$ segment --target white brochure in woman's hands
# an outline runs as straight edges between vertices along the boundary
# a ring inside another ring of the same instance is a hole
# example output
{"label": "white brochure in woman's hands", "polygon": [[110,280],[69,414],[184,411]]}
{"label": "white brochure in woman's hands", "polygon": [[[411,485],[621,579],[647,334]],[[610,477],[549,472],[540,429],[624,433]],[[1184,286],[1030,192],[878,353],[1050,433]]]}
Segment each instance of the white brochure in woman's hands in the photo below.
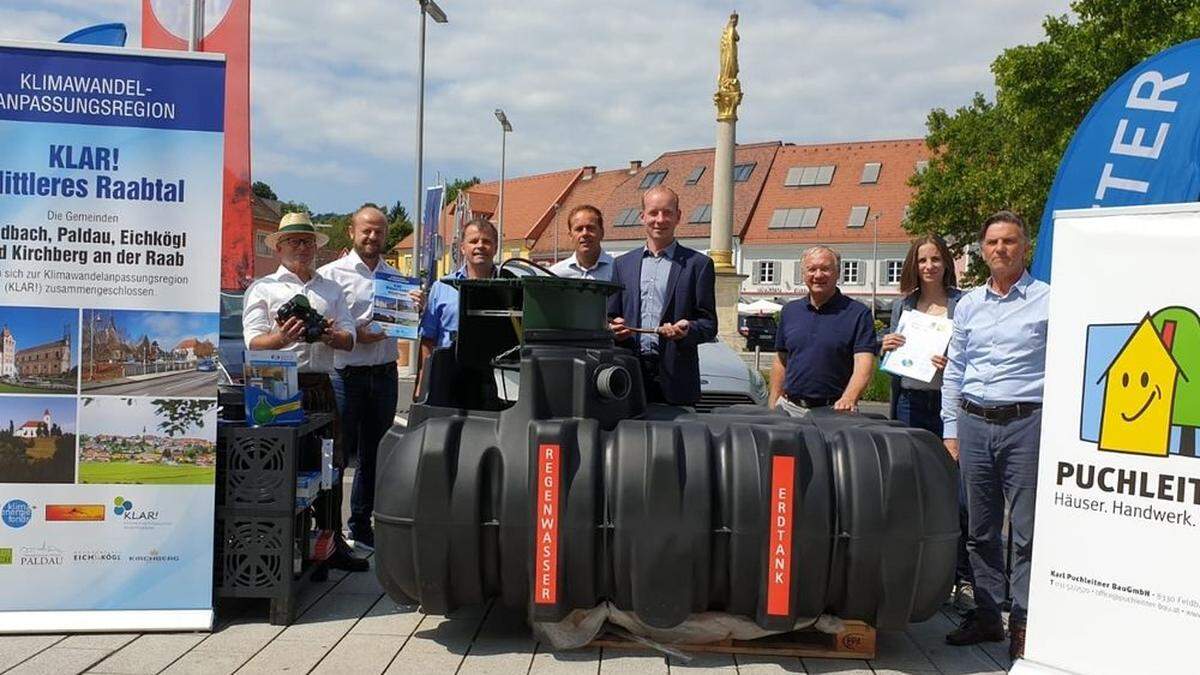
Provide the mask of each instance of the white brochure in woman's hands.
{"label": "white brochure in woman's hands", "polygon": [[905,342],[901,347],[886,354],[881,363],[881,369],[892,374],[908,377],[925,382],[931,382],[937,373],[937,369],[932,362],[932,356],[945,354],[953,330],[953,321],[944,317],[935,316],[914,310],[904,310],[898,322],[896,332],[904,336]]}

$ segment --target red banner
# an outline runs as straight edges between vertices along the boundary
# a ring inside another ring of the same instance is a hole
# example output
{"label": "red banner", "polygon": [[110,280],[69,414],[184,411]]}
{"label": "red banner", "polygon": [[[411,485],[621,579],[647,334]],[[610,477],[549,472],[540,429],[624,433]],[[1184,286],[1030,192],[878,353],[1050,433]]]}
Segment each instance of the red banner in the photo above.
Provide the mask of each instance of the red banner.
{"label": "red banner", "polygon": [[535,604],[555,604],[557,600],[557,558],[559,502],[560,445],[544,444],[539,446],[537,461],[536,519],[535,591],[534,598]]}
{"label": "red banner", "polygon": [[[225,290],[243,290],[254,277],[254,243],[251,196],[249,100],[250,0],[206,0],[204,34],[199,44],[200,51],[226,54],[224,153],[224,199],[222,218],[222,265],[221,288]],[[142,0],[142,46],[148,48],[187,50],[189,0]]]}
{"label": "red banner", "polygon": [[790,585],[792,554],[792,532],[794,504],[794,458],[789,456],[772,456],[770,503],[771,507],[770,534],[768,545],[767,615],[786,616],[790,612]]}

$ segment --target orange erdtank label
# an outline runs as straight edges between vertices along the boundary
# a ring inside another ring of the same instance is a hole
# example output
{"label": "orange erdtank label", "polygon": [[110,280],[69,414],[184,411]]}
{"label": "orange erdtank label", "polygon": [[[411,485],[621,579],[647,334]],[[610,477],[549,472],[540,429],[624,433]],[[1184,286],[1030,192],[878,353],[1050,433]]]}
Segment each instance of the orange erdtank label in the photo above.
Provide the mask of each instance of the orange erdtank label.
{"label": "orange erdtank label", "polygon": [[561,453],[560,446],[555,444],[544,444],[539,446],[537,461],[537,496],[535,501],[536,541],[534,600],[536,604],[554,604],[557,600],[557,569],[559,498],[559,485]]}
{"label": "orange erdtank label", "polygon": [[772,456],[770,496],[771,514],[769,531],[768,554],[767,615],[789,615],[792,544],[794,469],[795,458],[788,456]]}

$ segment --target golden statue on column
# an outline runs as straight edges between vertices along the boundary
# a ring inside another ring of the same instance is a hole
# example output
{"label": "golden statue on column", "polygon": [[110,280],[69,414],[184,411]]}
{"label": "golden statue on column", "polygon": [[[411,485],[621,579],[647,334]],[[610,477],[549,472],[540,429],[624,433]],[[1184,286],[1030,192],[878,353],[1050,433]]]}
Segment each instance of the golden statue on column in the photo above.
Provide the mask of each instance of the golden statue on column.
{"label": "golden statue on column", "polygon": [[737,54],[739,37],[736,28],[739,17],[735,11],[730,17],[720,39],[720,66],[718,78],[718,87],[714,100],[718,110],[717,121],[736,121],[737,107],[742,99],[742,92],[738,78],[739,67]]}

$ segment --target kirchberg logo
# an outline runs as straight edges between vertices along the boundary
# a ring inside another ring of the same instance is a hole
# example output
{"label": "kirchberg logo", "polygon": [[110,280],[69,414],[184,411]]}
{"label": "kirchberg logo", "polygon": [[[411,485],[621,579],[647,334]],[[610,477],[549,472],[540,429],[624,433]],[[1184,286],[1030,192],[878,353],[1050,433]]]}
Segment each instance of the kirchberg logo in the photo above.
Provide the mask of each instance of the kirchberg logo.
{"label": "kirchberg logo", "polygon": [[32,518],[33,510],[29,503],[20,499],[13,499],[6,502],[0,509],[0,520],[7,526],[11,528],[23,528]]}
{"label": "kirchberg logo", "polygon": [[21,566],[62,566],[64,558],[62,550],[44,543],[40,547],[26,546],[22,546],[19,550],[18,561]]}
{"label": "kirchberg logo", "polygon": [[146,554],[132,555],[128,557],[129,562],[146,563],[158,563],[179,562],[181,558],[177,555],[164,554],[157,549],[151,549]]}
{"label": "kirchberg logo", "polygon": [[[1200,317],[1192,308],[1169,306],[1146,314],[1136,323],[1092,324],[1086,329],[1079,438],[1093,448],[1077,461],[1058,461],[1057,485],[1122,496],[1109,502],[1083,500],[1068,493],[1056,493],[1054,503],[1087,510],[1190,525],[1194,514],[1186,510],[1164,511],[1139,500],[1123,499],[1127,497],[1200,505],[1200,465],[1189,461],[1197,457],[1197,430],[1200,426]],[[1102,455],[1146,458],[1163,464],[1115,462],[1110,465]]]}

